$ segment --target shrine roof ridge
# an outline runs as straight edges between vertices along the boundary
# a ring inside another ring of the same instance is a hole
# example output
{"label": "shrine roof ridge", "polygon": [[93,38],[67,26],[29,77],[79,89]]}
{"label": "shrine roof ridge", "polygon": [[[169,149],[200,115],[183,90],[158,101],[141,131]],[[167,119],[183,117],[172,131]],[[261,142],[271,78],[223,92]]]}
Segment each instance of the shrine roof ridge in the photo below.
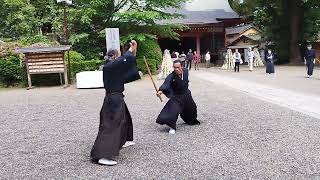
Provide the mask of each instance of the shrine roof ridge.
{"label": "shrine roof ridge", "polygon": [[176,9],[170,9],[166,11],[169,13],[176,13],[180,14],[184,16],[183,18],[179,18],[167,20],[163,20],[158,22],[160,24],[183,24],[187,25],[198,24],[210,24],[219,23],[223,21],[221,20],[228,19],[238,19],[239,17],[238,13],[225,11],[224,9],[215,9],[199,11],[191,11],[183,9],[178,10]]}
{"label": "shrine roof ridge", "polygon": [[47,47],[35,47],[21,48],[17,48],[16,51],[18,53],[38,53],[53,52],[57,52],[66,51],[70,50],[72,46],[70,45],[61,45],[63,46]]}

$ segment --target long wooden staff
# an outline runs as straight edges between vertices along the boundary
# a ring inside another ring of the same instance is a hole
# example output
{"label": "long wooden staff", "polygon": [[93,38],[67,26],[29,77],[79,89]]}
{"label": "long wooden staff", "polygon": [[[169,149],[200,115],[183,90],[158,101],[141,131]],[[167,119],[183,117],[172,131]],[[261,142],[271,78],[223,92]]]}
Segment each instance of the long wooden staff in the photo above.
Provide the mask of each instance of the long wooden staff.
{"label": "long wooden staff", "polygon": [[[159,91],[153,79],[149,66],[145,57],[144,55],[144,60],[146,67],[148,71],[148,73],[152,82],[155,89],[158,94]],[[158,96],[161,102],[163,102],[162,98],[160,97],[162,96]]]}

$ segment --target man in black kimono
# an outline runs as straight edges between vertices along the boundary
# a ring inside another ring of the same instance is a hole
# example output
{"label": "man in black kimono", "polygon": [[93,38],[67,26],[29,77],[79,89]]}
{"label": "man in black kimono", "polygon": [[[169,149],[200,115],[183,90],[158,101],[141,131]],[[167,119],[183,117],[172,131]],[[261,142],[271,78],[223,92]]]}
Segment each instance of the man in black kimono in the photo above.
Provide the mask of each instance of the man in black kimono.
{"label": "man in black kimono", "polygon": [[103,105],[100,114],[100,120],[99,131],[96,139],[91,151],[91,157],[94,162],[97,162],[102,165],[115,165],[118,163],[111,159],[118,155],[121,148],[127,146],[134,145],[133,140],[133,129],[132,120],[124,99],[123,90],[124,92],[124,84],[140,79],[136,63],[135,53],[137,48],[137,43],[132,40],[130,49],[122,56],[105,64],[103,68],[103,76],[104,86],[106,93]]}
{"label": "man in black kimono", "polygon": [[197,107],[192,97],[191,92],[188,88],[189,84],[188,73],[188,69],[182,67],[181,62],[182,61],[176,60],[173,66],[175,71],[168,75],[163,84],[159,89],[157,96],[164,94],[169,98],[169,100],[161,112],[157,119],[156,123],[163,125],[167,125],[170,127],[169,134],[175,134],[176,128],[176,123],[179,115],[187,124],[192,125],[198,125],[201,123],[197,119]]}
{"label": "man in black kimono", "polygon": [[312,50],[312,45],[308,45],[307,50],[304,57],[305,64],[307,65],[307,74],[308,76],[306,77],[310,78],[313,74],[314,67],[316,56],[315,50],[313,48]]}

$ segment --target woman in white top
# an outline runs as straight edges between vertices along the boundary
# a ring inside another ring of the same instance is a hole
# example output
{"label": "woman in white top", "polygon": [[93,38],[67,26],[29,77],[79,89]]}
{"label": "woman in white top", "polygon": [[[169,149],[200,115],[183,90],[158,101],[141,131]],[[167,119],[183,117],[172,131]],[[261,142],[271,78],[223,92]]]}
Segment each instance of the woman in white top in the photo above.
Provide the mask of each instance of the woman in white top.
{"label": "woman in white top", "polygon": [[251,47],[249,47],[248,56],[248,63],[250,72],[254,71],[253,70],[254,55],[254,52],[253,52]]}
{"label": "woman in white top", "polygon": [[209,69],[210,65],[211,56],[209,51],[208,50],[205,56],[206,63],[207,69],[208,67]]}
{"label": "woman in white top", "polygon": [[169,74],[173,72],[173,63],[170,52],[166,49],[164,52],[163,59],[161,67],[161,70],[159,74],[158,75],[158,79],[165,79]]}

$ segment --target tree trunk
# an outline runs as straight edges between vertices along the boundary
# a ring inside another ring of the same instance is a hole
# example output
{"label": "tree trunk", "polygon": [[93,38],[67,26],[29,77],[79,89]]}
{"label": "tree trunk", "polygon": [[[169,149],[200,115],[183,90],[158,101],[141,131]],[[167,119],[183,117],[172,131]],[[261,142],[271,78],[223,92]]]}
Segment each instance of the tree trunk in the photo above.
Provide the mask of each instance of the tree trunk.
{"label": "tree trunk", "polygon": [[303,16],[302,10],[302,6],[303,2],[300,0],[290,0],[289,8],[290,12],[290,38],[290,64],[301,64],[302,62],[300,49],[299,42],[299,36],[301,32],[301,28],[300,27],[302,24],[302,20],[303,20],[302,16]]}

